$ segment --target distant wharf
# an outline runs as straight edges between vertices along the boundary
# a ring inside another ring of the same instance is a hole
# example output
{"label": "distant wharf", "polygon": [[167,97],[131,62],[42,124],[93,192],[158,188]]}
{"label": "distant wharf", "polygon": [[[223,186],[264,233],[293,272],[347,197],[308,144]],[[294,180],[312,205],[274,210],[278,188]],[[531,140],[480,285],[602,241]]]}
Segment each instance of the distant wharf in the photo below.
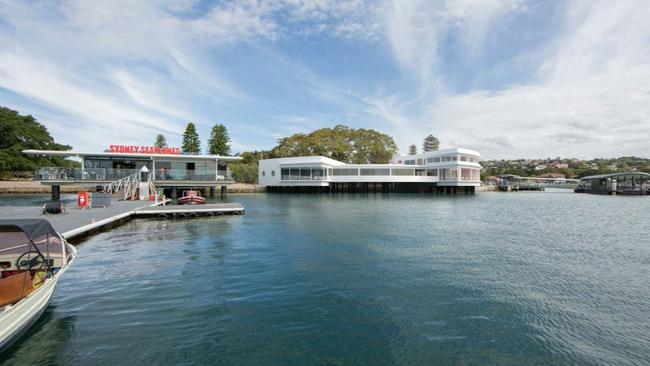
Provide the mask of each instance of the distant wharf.
{"label": "distant wharf", "polygon": [[82,237],[106,228],[117,225],[136,217],[175,218],[193,218],[201,216],[240,215],[244,213],[244,207],[238,203],[220,203],[197,205],[169,205],[170,200],[163,202],[135,201],[112,199],[110,206],[105,207],[81,209],[76,207],[76,201],[66,205],[66,212],[61,214],[42,214],[43,206],[6,206],[0,207],[0,219],[43,218],[47,219],[57,231],[61,233],[68,240]]}

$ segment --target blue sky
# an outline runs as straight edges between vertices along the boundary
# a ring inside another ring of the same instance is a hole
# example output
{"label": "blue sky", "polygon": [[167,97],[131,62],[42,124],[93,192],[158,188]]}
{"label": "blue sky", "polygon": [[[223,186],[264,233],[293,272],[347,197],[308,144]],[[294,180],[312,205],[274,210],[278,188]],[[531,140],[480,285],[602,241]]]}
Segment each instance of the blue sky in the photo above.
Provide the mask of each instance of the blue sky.
{"label": "blue sky", "polygon": [[512,0],[385,1],[287,0],[251,1],[73,1],[39,2],[0,0],[0,104],[36,116],[60,142],[73,145],[77,150],[101,150],[110,144],[151,144],[156,134],[164,133],[171,145],[179,145],[186,122],[195,121],[204,143],[214,122],[228,126],[234,152],[272,148],[279,137],[338,124],[377,129],[393,136],[403,153],[411,143],[418,145],[429,132],[439,137],[444,147],[461,146],[478,150],[487,158],[650,156],[650,8],[645,1],[534,1]]}

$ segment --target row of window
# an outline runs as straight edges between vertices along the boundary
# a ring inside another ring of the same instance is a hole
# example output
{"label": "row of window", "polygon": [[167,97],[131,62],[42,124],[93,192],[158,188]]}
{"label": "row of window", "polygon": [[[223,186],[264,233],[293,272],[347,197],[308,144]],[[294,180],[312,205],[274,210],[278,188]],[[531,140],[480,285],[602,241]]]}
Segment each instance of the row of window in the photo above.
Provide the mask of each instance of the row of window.
{"label": "row of window", "polygon": [[459,155],[461,156],[453,155],[446,155],[448,156],[430,157],[425,159],[423,158],[405,160],[404,163],[406,165],[424,165],[426,160],[426,164],[432,163],[447,162],[456,161],[461,160],[459,161],[465,162],[478,163],[479,159],[473,156],[467,155]]}
{"label": "row of window", "polygon": [[[458,170],[446,168],[434,169],[398,168],[326,168],[299,167],[295,168],[281,168],[281,180],[322,180],[329,175],[334,176],[438,176],[440,180],[458,180]],[[461,180],[476,181],[480,180],[480,169],[463,168],[460,170]],[[275,171],[271,170],[271,176],[275,176]],[[262,176],[266,176],[266,172],[262,170]]]}

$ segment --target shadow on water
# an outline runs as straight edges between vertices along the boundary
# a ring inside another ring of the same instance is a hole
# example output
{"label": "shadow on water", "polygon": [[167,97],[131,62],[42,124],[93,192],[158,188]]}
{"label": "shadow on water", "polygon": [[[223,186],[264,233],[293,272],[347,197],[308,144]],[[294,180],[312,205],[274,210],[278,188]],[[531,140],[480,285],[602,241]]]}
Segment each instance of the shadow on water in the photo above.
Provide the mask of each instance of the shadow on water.
{"label": "shadow on water", "polygon": [[11,365],[53,365],[60,364],[60,356],[66,352],[70,346],[70,341],[73,335],[76,317],[74,315],[62,316],[58,310],[56,305],[50,304],[39,320],[13,345],[0,356],[0,364],[8,366]]}

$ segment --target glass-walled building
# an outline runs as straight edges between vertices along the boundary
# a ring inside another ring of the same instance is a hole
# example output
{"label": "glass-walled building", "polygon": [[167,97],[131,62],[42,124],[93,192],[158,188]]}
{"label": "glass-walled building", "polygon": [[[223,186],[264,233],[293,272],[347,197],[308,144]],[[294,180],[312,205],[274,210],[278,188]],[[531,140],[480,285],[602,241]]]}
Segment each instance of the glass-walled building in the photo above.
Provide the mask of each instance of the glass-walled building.
{"label": "glass-walled building", "polygon": [[342,183],[348,188],[352,184],[361,184],[362,190],[368,183],[374,189],[395,190],[395,186],[412,188],[417,186],[425,191],[430,191],[442,187],[467,187],[461,191],[473,191],[473,187],[480,185],[480,153],[468,149],[457,148],[430,152],[411,156],[397,156],[388,164],[348,164],[329,158],[318,156],[296,157],[261,160],[259,164],[259,177],[260,185],[273,191],[275,187],[330,187],[322,191],[339,189]]}
{"label": "glass-walled building", "polygon": [[[228,162],[240,160],[242,158],[210,155],[186,155],[170,153],[112,152],[103,152],[97,153],[87,152],[63,151],[26,150],[24,154],[33,155],[55,156],[67,158],[75,158],[80,161],[81,168],[40,167],[36,172],[35,178],[43,184],[57,187],[61,185],[70,184],[85,186],[100,186],[139,173],[144,167],[149,172],[154,183],[158,187],[177,187],[181,188],[226,186],[234,182],[228,168]],[[138,151],[150,151],[151,149],[142,148]]]}

